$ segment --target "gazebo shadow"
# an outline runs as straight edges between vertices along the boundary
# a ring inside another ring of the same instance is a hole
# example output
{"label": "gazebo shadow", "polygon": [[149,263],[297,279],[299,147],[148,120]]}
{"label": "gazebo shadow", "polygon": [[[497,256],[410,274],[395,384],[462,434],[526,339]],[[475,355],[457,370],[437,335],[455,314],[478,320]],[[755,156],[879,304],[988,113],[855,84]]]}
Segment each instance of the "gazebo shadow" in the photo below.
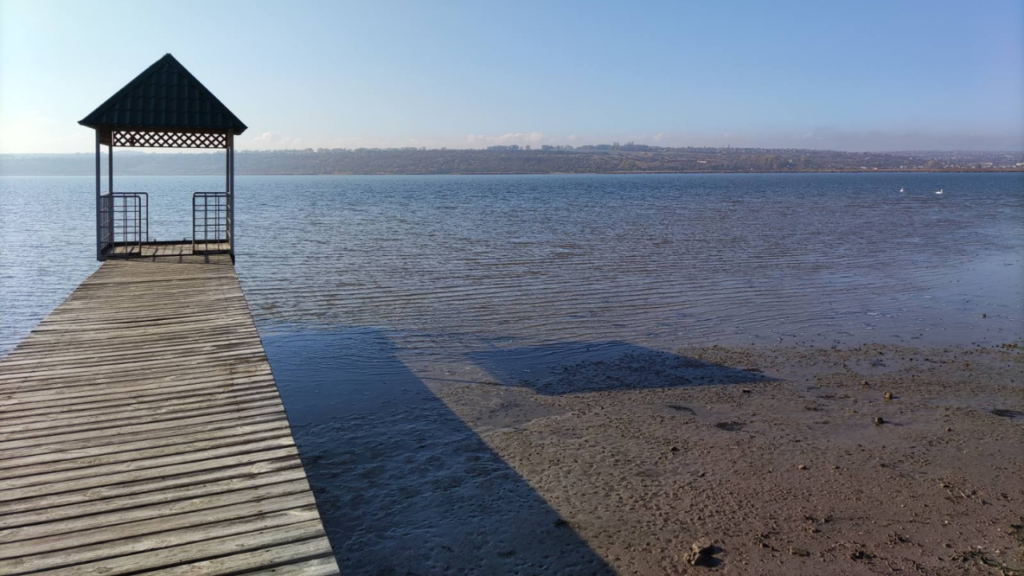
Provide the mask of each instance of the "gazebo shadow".
{"label": "gazebo shadow", "polygon": [[[378,330],[362,328],[333,333],[305,333],[269,336],[264,341],[320,512],[342,574],[615,574],[611,568],[538,492],[393,354],[389,339]],[[360,377],[359,362],[373,361],[373,369]]]}
{"label": "gazebo shadow", "polygon": [[747,384],[773,381],[755,368],[735,368],[680,355],[660,351],[620,341],[607,341],[594,343],[571,342],[507,349],[496,349],[468,354],[470,358],[494,379],[493,384],[528,388],[545,395],[556,395],[634,389],[645,389]]}

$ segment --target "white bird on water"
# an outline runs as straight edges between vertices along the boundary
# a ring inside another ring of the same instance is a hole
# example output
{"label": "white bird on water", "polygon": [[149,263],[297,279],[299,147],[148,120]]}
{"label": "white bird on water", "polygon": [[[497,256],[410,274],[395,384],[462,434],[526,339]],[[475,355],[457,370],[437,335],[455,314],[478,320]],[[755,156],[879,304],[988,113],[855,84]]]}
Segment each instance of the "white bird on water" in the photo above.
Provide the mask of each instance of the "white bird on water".
{"label": "white bird on water", "polygon": [[940,195],[944,194],[943,193],[943,189],[941,189],[937,191],[936,190],[935,194]]}
{"label": "white bird on water", "polygon": [[899,192],[903,193],[901,192],[904,192],[904,188],[902,186],[899,191]]}

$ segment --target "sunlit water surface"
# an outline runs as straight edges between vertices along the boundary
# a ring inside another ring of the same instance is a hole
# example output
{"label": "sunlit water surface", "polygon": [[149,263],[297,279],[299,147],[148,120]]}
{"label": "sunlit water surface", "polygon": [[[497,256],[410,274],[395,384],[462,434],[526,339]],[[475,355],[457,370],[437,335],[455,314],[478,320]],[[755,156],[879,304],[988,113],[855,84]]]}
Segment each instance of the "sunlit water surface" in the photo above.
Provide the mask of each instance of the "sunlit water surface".
{"label": "sunlit water surface", "polygon": [[[1024,178],[1018,174],[832,174],[826,175],[467,176],[403,177],[237,177],[237,269],[294,422],[318,421],[337,413],[372,410],[383,402],[417,401],[408,381],[478,381],[497,370],[531,377],[560,364],[627,345],[670,351],[688,344],[804,344],[824,346],[885,342],[919,345],[990,345],[1019,340],[1024,332]],[[6,353],[94,269],[94,180],[90,177],[1,177],[0,190],[0,356]],[[150,192],[151,236],[161,240],[190,236],[190,193],[223,187],[218,177],[121,177],[117,190]],[[477,358],[502,358],[503,366],[489,365]]]}

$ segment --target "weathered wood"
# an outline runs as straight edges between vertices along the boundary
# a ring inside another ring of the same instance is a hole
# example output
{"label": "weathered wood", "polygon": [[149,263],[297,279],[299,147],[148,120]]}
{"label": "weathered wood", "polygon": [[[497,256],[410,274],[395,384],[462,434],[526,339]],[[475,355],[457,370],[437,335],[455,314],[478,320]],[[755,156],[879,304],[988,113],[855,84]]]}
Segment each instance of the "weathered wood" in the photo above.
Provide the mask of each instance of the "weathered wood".
{"label": "weathered wood", "polygon": [[0,529],[10,529],[23,527],[55,533],[51,526],[56,520],[69,519],[101,525],[105,520],[120,521],[122,510],[153,510],[153,505],[171,502],[189,501],[202,496],[233,492],[247,494],[251,488],[269,485],[285,484],[300,480],[305,483],[305,474],[301,468],[291,468],[243,477],[236,477],[194,485],[182,486],[174,490],[161,490],[115,497],[99,501],[94,500],[9,514],[0,517]]}
{"label": "weathered wood", "polygon": [[88,445],[81,442],[62,446],[63,450],[56,452],[43,452],[36,450],[28,450],[20,455],[13,452],[5,453],[0,463],[12,475],[17,475],[20,467],[44,463],[91,457],[96,457],[118,453],[132,453],[136,451],[174,446],[185,444],[261,434],[267,432],[279,431],[283,433],[289,432],[287,424],[275,419],[267,422],[247,421],[245,425],[231,425],[223,426],[211,425],[193,428],[189,433],[172,436],[162,436],[155,438],[138,438],[134,441],[114,444],[98,445]]}
{"label": "weathered wood", "polygon": [[94,436],[86,438],[64,439],[48,443],[40,442],[20,446],[6,450],[0,451],[0,462],[27,455],[46,457],[57,455],[63,456],[69,452],[78,449],[119,450],[123,446],[138,441],[156,444],[175,441],[192,434],[208,431],[212,434],[233,434],[240,430],[265,423],[282,421],[278,412],[269,412],[264,414],[255,415],[246,413],[229,418],[174,428],[165,428],[133,434],[129,437],[107,436]]}
{"label": "weathered wood", "polygon": [[325,576],[335,574],[337,569],[329,547],[325,545],[322,538],[310,540],[218,558],[193,565],[160,570],[153,573],[162,576],[204,576],[238,574],[244,570],[245,576],[262,575],[284,576],[289,575],[314,576]]}
{"label": "weathered wood", "polygon": [[55,508],[86,503],[95,503],[104,498],[114,498],[149,493],[155,491],[165,491],[174,496],[180,495],[183,488],[226,479],[237,479],[295,469],[301,470],[301,462],[295,456],[281,457],[271,455],[263,458],[257,458],[232,466],[227,466],[185,474],[181,474],[168,478],[158,478],[42,496],[0,503],[0,514],[21,512],[43,514]]}
{"label": "weathered wood", "polygon": [[[193,256],[193,246],[191,242],[143,242],[140,249],[139,244],[121,245],[114,246],[112,250],[107,251],[106,254],[111,257],[121,257],[148,258],[172,256]],[[215,253],[225,253],[230,251],[232,245],[228,242],[206,242],[198,241],[196,245],[197,250]]]}
{"label": "weathered wood", "polygon": [[[70,411],[90,408],[123,399],[126,395],[130,395],[133,402],[154,401],[164,397],[171,397],[181,394],[200,394],[205,390],[227,391],[269,381],[273,383],[272,376],[268,374],[246,375],[237,377],[235,382],[229,385],[222,384],[223,377],[220,372],[201,379],[187,379],[155,377],[149,384],[141,385],[106,381],[80,390],[71,387],[33,391],[17,398],[0,396],[0,405],[11,413],[22,411],[27,412],[54,409],[62,407]],[[74,403],[68,404],[69,399],[74,399]]]}
{"label": "weathered wood", "polygon": [[55,421],[85,416],[96,417],[115,412],[124,413],[129,408],[150,409],[144,404],[159,403],[160,409],[176,406],[227,398],[252,393],[264,392],[268,390],[276,390],[272,381],[265,380],[246,383],[239,383],[229,387],[222,386],[194,389],[187,392],[157,394],[152,397],[142,396],[134,399],[126,406],[115,399],[103,401],[88,401],[76,406],[57,405],[51,408],[33,408],[31,404],[17,406],[23,410],[10,409],[11,417],[4,419],[5,424],[39,421],[45,419]]}
{"label": "weathered wood", "polygon": [[0,365],[0,574],[113,574],[151,572],[162,574],[338,574],[337,567],[323,528],[263,349],[228,255],[190,256],[190,244],[143,245],[143,259],[107,261],[57,308]]}

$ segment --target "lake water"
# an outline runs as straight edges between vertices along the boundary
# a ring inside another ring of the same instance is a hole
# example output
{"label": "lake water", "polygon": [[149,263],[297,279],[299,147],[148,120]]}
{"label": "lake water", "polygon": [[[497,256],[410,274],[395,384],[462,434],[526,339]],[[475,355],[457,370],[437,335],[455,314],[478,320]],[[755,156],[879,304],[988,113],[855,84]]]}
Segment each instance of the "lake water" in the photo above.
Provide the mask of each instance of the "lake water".
{"label": "lake water", "polygon": [[[418,401],[406,385],[410,377],[426,382],[479,381],[498,371],[528,378],[563,363],[629,346],[668,351],[691,344],[800,344],[824,346],[885,342],[919,345],[994,345],[1024,337],[1024,178],[1020,174],[810,174],[802,175],[608,175],[373,177],[237,177],[237,269],[293,421],[316,422],[341,412],[373,411],[383,403]],[[94,260],[94,202],[92,177],[1,177],[0,190],[0,357],[7,352],[98,265]],[[118,189],[150,192],[151,236],[163,240],[190,235],[190,193],[223,187],[219,177],[119,177]]]}

